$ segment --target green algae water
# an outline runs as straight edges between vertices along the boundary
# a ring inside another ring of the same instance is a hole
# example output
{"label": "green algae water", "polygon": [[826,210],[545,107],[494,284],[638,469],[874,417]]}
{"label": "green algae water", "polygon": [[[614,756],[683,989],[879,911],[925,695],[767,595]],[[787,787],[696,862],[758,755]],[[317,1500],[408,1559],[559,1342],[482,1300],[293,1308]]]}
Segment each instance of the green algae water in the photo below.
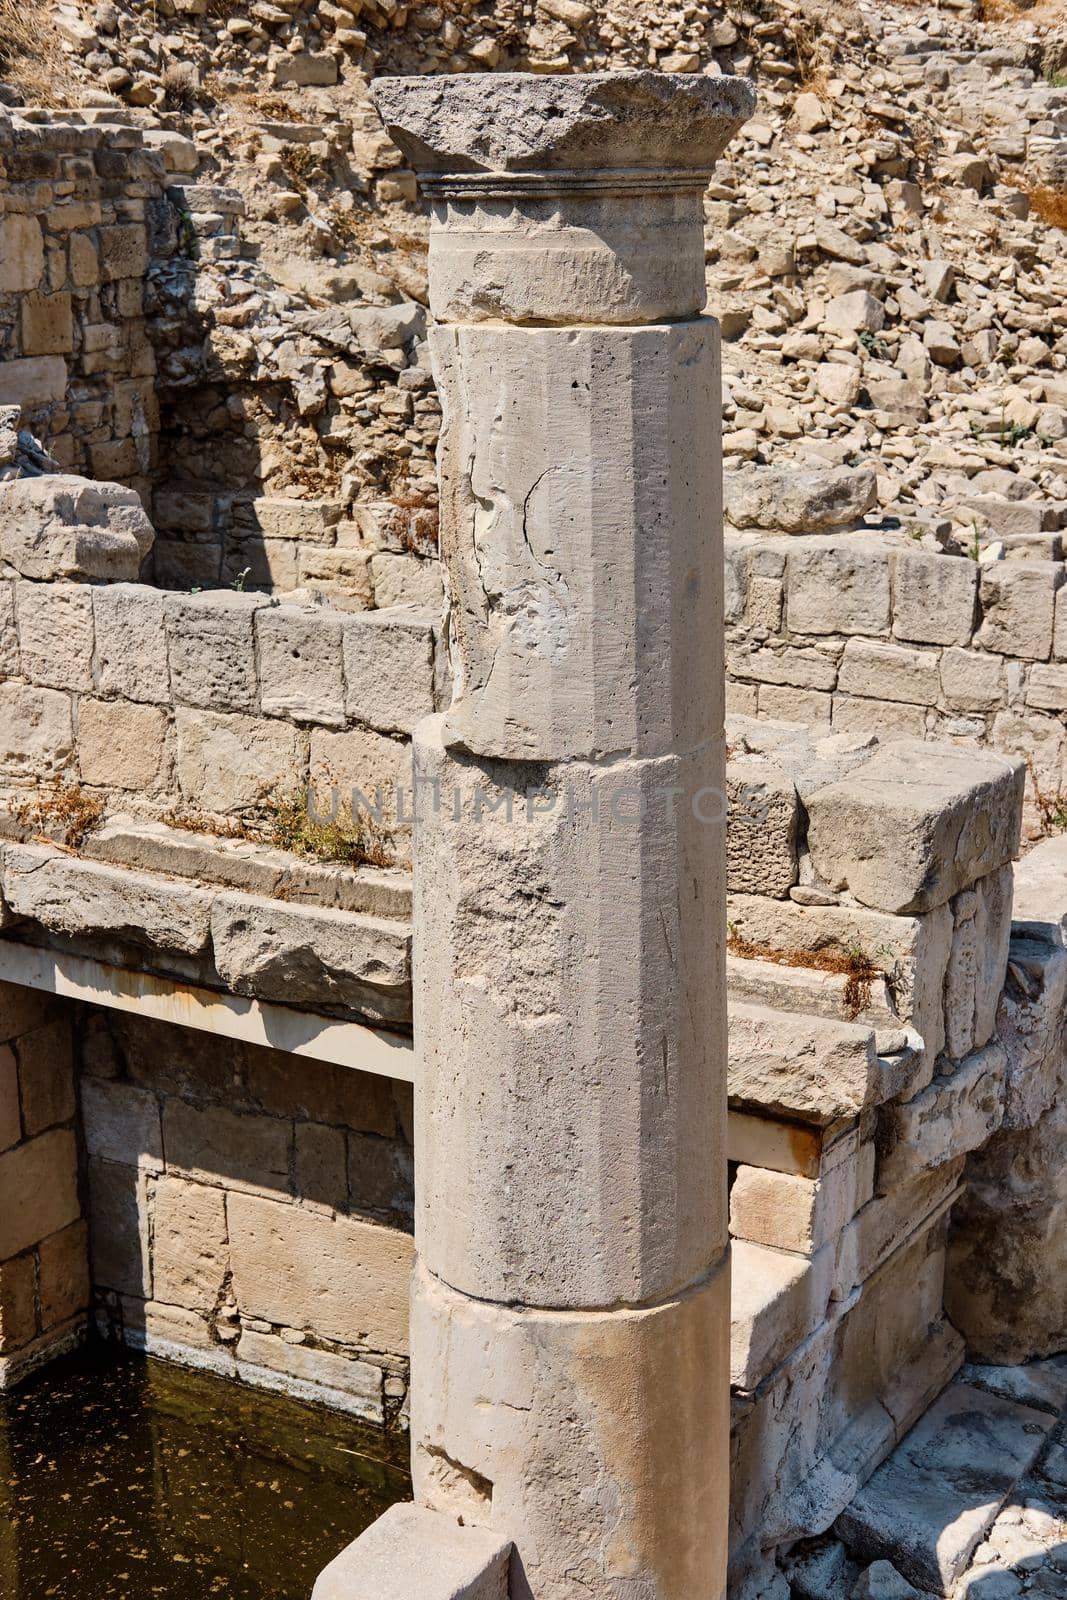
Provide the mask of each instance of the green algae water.
{"label": "green algae water", "polygon": [[406,1439],[299,1402],[136,1355],[95,1346],[46,1370],[0,1402],[0,1595],[3,1600],[308,1600],[317,1572],[391,1504],[410,1497]]}

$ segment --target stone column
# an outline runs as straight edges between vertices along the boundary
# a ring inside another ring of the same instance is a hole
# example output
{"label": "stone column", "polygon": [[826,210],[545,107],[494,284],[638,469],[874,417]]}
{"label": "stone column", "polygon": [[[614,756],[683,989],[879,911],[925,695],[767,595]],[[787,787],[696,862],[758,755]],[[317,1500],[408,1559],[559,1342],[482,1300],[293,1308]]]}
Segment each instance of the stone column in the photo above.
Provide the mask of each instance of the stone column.
{"label": "stone column", "polygon": [[512,1542],[511,1600],[719,1600],[724,1590],[728,1481],[729,1290],[726,1217],[722,591],[718,337],[704,306],[702,195],[715,159],[754,104],[746,81],[643,73],[566,77],[503,75],[378,80],[377,105],[431,200],[430,285],[434,366],[444,413],[440,451],[441,547],[449,582],[456,695],[451,709],[416,730],[417,1263],[412,1320],[412,1449],[417,1502]]}

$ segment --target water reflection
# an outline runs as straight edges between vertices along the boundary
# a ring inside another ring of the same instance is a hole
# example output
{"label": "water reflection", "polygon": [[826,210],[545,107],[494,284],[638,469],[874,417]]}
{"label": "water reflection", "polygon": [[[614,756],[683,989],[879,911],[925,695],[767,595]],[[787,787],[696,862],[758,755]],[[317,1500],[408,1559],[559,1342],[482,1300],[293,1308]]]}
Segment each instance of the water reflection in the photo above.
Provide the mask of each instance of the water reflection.
{"label": "water reflection", "polygon": [[318,1570],[390,1504],[410,1497],[405,1440],[300,1403],[130,1354],[97,1347],[54,1367],[0,1402],[0,1596],[12,1600],[307,1600]]}

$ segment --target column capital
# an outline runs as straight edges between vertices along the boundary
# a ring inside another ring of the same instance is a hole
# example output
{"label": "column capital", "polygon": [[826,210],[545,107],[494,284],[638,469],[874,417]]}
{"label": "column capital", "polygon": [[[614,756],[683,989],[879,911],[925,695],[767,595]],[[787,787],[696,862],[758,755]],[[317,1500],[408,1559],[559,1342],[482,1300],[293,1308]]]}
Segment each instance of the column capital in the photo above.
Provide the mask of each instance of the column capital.
{"label": "column capital", "polygon": [[755,105],[755,92],[747,79],[639,71],[584,75],[476,74],[378,79],[371,91],[388,131],[416,171],[431,206],[430,304],[439,322],[485,321],[552,324],[612,323],[634,325],[692,317],[704,306],[702,193],[716,160]]}
{"label": "column capital", "polygon": [[371,92],[389,132],[415,170],[422,176],[469,173],[540,174],[546,187],[554,173],[626,172],[706,178],[732,136],[755,109],[755,92],[748,79],[642,71],[580,75],[484,74],[376,79]]}

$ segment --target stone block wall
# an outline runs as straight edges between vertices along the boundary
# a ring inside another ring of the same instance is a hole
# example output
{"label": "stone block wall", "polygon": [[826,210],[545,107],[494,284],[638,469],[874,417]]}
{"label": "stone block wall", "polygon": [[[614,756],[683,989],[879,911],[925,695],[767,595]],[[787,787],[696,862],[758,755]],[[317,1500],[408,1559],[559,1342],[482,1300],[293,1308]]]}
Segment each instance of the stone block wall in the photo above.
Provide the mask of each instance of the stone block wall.
{"label": "stone block wall", "polygon": [[0,1390],[15,1382],[40,1363],[80,1340],[85,1329],[89,1304],[86,1238],[75,1124],[76,1106],[70,1014],[63,1004],[11,985],[0,983]]}
{"label": "stone block wall", "polygon": [[164,161],[136,128],[92,123],[92,113],[23,112],[17,118],[0,114],[0,404],[22,405],[25,422],[62,467],[100,480],[115,480],[147,491],[155,462],[159,420],[155,383],[156,364],[144,317],[145,276],[154,246],[165,173]]}
{"label": "stone block wall", "polygon": [[963,1359],[964,1343],[945,1313],[947,1231],[967,1157],[987,1145],[1004,1121],[1011,1098],[1011,1054],[998,1004],[1004,987],[1012,925],[1012,859],[1018,847],[1024,769],[987,751],[734,717],[728,718],[729,858],[730,1125],[734,1422],[732,1592],[744,1600],[762,1593],[768,1552],[801,1536],[823,1532],[951,1377]]}
{"label": "stone block wall", "polygon": [[413,1194],[410,1087],[347,1069],[123,1015],[86,1011],[79,1014],[77,1036],[78,1087],[87,1171],[92,1283],[98,1327],[136,1347],[268,1387],[284,1389],[381,1422],[404,1405]]}
{"label": "stone block wall", "polygon": [[905,538],[860,530],[788,537],[739,533],[727,539],[728,698],[731,709],[741,714],[824,725],[847,735],[871,733],[978,743],[1031,760],[1027,822],[1036,831],[1042,823],[1042,809],[1067,791],[1067,566],[1059,556],[1058,541],[1045,535],[1027,555],[981,564],[965,556],[945,554]]}

